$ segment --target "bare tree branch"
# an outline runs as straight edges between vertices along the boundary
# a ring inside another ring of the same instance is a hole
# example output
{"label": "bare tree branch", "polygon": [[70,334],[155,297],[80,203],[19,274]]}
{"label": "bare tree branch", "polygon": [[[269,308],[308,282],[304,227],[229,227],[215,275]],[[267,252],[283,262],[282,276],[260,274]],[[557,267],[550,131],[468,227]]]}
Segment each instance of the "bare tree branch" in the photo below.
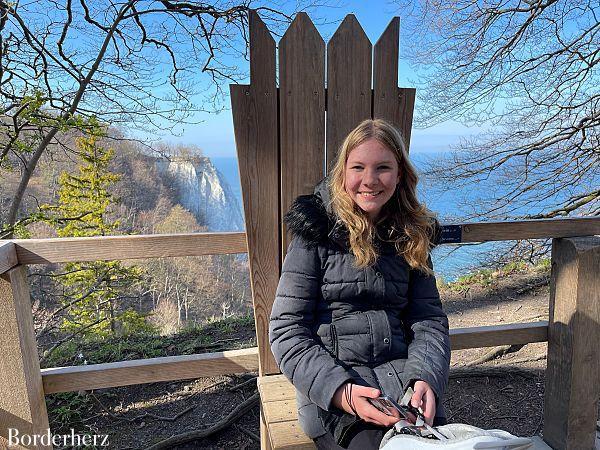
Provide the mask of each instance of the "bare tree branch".
{"label": "bare tree branch", "polygon": [[[0,0],[0,93],[3,99],[0,120],[0,169],[19,169],[21,176],[3,221],[5,229],[12,230],[19,217],[24,195],[41,156],[56,146],[61,133],[82,131],[91,117],[112,126],[121,124],[131,132],[128,138],[137,138],[142,133],[152,135],[186,123],[196,123],[195,114],[208,108],[220,110],[224,94],[221,84],[242,79],[248,74],[246,69],[248,10],[252,7],[258,10],[275,32],[289,21],[295,11],[279,11],[266,0],[264,4],[247,0],[215,0],[209,3],[194,0],[186,1],[99,0],[15,2]],[[297,9],[311,8],[313,0],[304,0],[296,5]]]}
{"label": "bare tree branch", "polygon": [[442,191],[459,186],[471,186],[463,203],[469,208],[464,211],[464,218],[547,218],[568,215],[598,215],[600,210],[600,80],[598,68],[600,60],[600,4],[587,0],[518,0],[482,2],[475,0],[463,0],[406,2],[398,0],[404,15],[408,9],[413,19],[404,21],[406,33],[411,36],[404,48],[422,81],[418,83],[418,106],[415,122],[423,128],[451,120],[486,128],[476,137],[461,140],[451,153],[428,163],[427,175]]}

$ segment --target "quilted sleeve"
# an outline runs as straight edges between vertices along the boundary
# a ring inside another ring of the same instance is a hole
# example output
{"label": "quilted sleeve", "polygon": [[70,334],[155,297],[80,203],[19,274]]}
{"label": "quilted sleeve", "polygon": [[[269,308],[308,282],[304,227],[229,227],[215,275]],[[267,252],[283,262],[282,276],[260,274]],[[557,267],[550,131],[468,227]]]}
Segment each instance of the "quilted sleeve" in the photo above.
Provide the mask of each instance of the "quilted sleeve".
{"label": "quilted sleeve", "polygon": [[316,305],[320,297],[320,260],[316,246],[310,246],[299,237],[293,237],[283,264],[282,272],[270,318],[269,337],[273,354],[282,372],[292,383],[296,389],[308,397],[313,403],[326,410],[330,410],[333,406],[331,402],[334,394],[340,386],[351,379],[350,375],[316,339],[313,329]]}
{"label": "quilted sleeve", "polygon": [[[426,381],[432,388],[438,399],[442,397],[445,391],[449,375],[450,353],[448,322],[447,316],[443,311],[436,284],[435,277],[418,270],[412,269],[410,273],[408,298],[409,302],[405,312],[404,321],[409,340],[408,357],[403,375],[403,381],[407,386],[417,380]],[[431,258],[428,262],[432,268]]]}

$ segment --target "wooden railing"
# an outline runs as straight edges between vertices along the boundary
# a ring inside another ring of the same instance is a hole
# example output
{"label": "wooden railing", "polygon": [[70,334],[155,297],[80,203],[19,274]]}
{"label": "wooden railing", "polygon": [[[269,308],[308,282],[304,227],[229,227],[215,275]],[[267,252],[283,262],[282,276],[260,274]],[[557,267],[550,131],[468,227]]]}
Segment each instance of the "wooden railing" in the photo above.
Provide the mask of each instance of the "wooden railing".
{"label": "wooden railing", "polygon": [[[40,369],[25,268],[29,264],[47,264],[82,261],[138,259],[241,253],[247,252],[245,233],[198,233],[183,234],[16,240],[0,241],[0,316],[5,323],[0,330],[0,341],[3,345],[0,361],[0,446],[9,427],[18,427],[24,433],[44,433],[48,426],[44,395],[59,392],[84,390],[248,372],[258,370],[258,353],[256,348],[230,351],[58,368]],[[444,226],[444,242],[474,242],[542,238],[553,238],[553,269],[550,305],[550,322],[521,323],[450,330],[452,349],[460,349],[550,341],[548,364],[555,364],[546,385],[547,402],[551,391],[565,391],[564,380],[568,379],[575,389],[581,389],[581,371],[585,370],[585,376],[598,374],[598,364],[590,354],[596,358],[600,316],[598,294],[600,290],[600,239],[590,238],[583,241],[557,239],[570,237],[600,235],[600,218],[576,218],[572,219],[471,223]],[[546,441],[561,448],[565,428],[583,430],[588,423],[565,424],[549,413],[544,418],[551,425],[545,433]],[[566,333],[571,337],[567,347],[553,344],[552,336],[560,337]],[[585,331],[580,327],[582,310],[588,326]],[[583,405],[590,411],[597,403],[597,395],[595,404]],[[578,417],[582,417],[583,413],[579,404]],[[597,412],[589,412],[590,421]],[[553,439],[552,427],[557,429]]]}
{"label": "wooden railing", "polygon": [[[3,241],[0,245],[0,274],[18,264],[42,264],[104,260],[119,260],[242,253],[247,253],[246,234],[242,232],[228,233],[196,233],[143,235],[37,239],[19,239]],[[570,218],[566,219],[468,223],[442,226],[450,233],[457,228],[460,238],[453,243],[468,243],[493,241],[584,236],[600,234],[600,218]],[[11,249],[10,243],[14,245],[14,255]]]}

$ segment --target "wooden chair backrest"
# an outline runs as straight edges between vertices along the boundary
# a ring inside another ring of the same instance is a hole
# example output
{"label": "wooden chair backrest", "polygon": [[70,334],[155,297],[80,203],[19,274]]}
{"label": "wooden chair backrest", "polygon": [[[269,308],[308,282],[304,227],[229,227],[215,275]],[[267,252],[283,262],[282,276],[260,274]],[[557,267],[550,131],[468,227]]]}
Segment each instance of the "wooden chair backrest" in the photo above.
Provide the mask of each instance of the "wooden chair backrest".
{"label": "wooden chair backrest", "polygon": [[369,118],[383,118],[398,126],[409,146],[416,89],[398,87],[399,17],[393,18],[374,48],[353,14],[346,16],[326,47],[322,38],[307,15],[299,12],[279,43],[279,89],[276,84],[276,47],[271,34],[255,11],[250,12],[250,85],[230,85],[234,125],[245,216],[251,280],[261,375],[279,373],[268,343],[268,322],[280,273],[282,258],[289,240],[281,218],[298,195],[311,193],[315,185],[332,165],[337,151],[347,133],[363,120]]}

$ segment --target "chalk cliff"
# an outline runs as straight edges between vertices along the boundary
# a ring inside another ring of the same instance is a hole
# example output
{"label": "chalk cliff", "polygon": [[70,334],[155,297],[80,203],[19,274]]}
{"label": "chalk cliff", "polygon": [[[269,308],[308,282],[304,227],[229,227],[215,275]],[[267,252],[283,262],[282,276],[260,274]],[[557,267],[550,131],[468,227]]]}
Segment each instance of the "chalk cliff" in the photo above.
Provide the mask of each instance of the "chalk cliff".
{"label": "chalk cliff", "polygon": [[174,179],[176,188],[179,193],[178,202],[185,208],[194,214],[200,224],[207,226],[209,231],[242,231],[245,227],[239,202],[232,189],[223,176],[214,166],[208,157],[195,157],[163,159],[157,161],[158,172],[167,173]]}

